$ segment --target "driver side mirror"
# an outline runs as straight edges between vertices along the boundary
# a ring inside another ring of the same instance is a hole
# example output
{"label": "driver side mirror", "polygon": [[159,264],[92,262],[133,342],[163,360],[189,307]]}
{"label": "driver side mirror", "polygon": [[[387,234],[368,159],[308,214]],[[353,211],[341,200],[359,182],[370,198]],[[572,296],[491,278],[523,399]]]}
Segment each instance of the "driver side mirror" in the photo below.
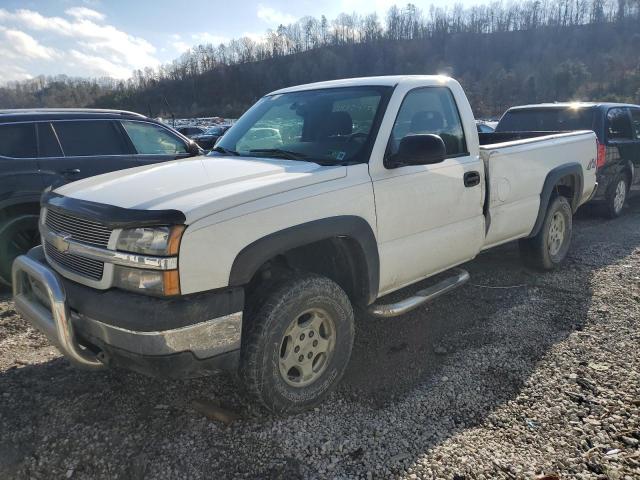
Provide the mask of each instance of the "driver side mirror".
{"label": "driver side mirror", "polygon": [[445,160],[446,156],[446,148],[444,142],[440,136],[432,134],[415,134],[405,136],[401,141],[397,153],[390,158],[392,164],[389,168],[396,168],[401,166],[416,165],[425,165],[439,163]]}

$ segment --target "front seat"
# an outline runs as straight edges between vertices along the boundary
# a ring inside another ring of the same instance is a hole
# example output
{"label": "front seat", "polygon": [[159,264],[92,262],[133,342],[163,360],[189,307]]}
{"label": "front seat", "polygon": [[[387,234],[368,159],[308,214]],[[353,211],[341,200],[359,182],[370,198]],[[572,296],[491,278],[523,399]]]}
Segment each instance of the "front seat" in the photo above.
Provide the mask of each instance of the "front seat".
{"label": "front seat", "polygon": [[326,138],[334,136],[344,136],[351,135],[353,131],[353,121],[351,115],[345,111],[339,111],[335,112],[332,112],[327,116],[322,125],[320,131],[319,138]]}
{"label": "front seat", "polygon": [[411,121],[410,132],[416,134],[430,134],[428,133],[436,134],[440,134],[444,128],[444,119],[441,113],[437,111],[419,111],[414,114]]}

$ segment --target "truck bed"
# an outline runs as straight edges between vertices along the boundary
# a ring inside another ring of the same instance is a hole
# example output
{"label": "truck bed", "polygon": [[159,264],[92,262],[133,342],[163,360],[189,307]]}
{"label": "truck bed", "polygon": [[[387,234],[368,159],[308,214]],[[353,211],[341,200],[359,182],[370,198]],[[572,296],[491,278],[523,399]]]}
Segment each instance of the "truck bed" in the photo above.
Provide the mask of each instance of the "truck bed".
{"label": "truck bed", "polygon": [[565,133],[531,132],[501,132],[480,135],[480,154],[485,167],[485,214],[487,225],[487,233],[483,249],[516,239],[526,237],[531,233],[536,221],[540,204],[540,197],[546,177],[553,169],[570,161],[581,165],[584,177],[581,185],[575,185],[577,198],[575,204],[580,205],[588,199],[595,186],[595,160],[597,153],[595,135],[591,130]]}

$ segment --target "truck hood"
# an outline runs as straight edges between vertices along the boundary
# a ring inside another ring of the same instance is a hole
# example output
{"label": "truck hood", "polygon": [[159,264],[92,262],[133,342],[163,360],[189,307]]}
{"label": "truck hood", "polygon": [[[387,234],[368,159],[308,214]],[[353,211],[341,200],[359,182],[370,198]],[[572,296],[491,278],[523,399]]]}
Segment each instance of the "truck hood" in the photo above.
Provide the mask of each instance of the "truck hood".
{"label": "truck hood", "polygon": [[206,207],[204,214],[209,215],[255,200],[291,190],[337,179],[346,176],[346,166],[322,166],[310,162],[240,157],[195,157],[117,171],[85,179],[59,187],[55,192],[64,196],[126,208],[152,210],[173,209],[182,211],[186,215],[188,224],[197,219],[191,214]]}

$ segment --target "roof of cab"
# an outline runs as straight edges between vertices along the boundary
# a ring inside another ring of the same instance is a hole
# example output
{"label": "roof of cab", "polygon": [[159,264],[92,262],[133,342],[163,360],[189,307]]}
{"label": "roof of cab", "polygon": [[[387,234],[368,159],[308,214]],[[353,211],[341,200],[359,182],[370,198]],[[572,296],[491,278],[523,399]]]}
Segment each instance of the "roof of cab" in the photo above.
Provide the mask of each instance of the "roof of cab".
{"label": "roof of cab", "polygon": [[601,108],[624,107],[638,107],[638,105],[609,102],[554,102],[552,103],[546,103],[523,105],[510,107],[508,111],[530,109],[535,109],[574,108],[578,109],[583,108]]}
{"label": "roof of cab", "polygon": [[130,118],[148,118],[143,115],[133,112],[120,110],[102,109],[78,108],[31,108],[29,109],[0,109],[0,122],[32,121],[45,120],[76,119],[101,118],[113,119]]}
{"label": "roof of cab", "polygon": [[363,86],[388,86],[393,87],[404,82],[415,81],[421,80],[425,82],[440,83],[446,83],[453,80],[449,77],[438,75],[393,75],[391,76],[384,76],[362,77],[334,80],[312,83],[289,87],[274,91],[267,95],[272,95],[299,91],[321,89]]}

